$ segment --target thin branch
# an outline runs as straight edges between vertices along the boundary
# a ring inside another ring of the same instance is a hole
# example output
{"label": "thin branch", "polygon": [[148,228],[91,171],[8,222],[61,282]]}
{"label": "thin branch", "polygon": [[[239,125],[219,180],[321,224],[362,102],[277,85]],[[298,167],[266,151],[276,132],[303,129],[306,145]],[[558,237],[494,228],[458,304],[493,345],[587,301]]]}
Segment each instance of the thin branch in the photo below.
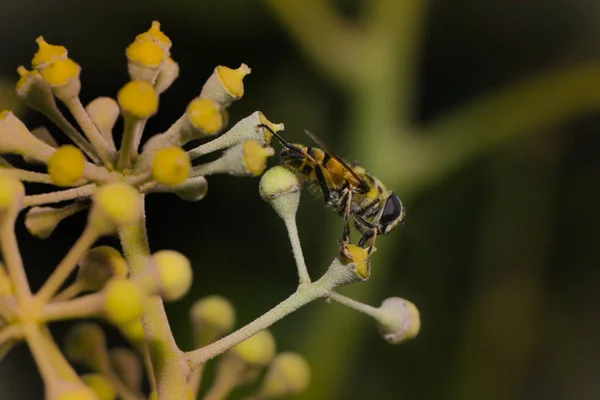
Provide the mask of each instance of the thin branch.
{"label": "thin branch", "polygon": [[47,303],[41,313],[42,320],[47,321],[52,321],[70,319],[95,317],[102,313],[103,309],[103,303],[104,295],[101,293],[94,293],[71,300]]}
{"label": "thin branch", "polygon": [[25,207],[37,206],[47,204],[56,203],[69,200],[91,197],[91,196],[97,189],[97,184],[90,184],[69,189],[36,195],[30,195],[25,197]]}

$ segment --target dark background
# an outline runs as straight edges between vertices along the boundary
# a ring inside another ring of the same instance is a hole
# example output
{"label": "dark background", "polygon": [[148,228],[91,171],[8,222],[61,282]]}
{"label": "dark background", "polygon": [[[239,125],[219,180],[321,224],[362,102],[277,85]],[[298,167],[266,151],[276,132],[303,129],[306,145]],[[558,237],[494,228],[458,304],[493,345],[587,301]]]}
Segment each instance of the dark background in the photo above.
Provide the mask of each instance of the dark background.
{"label": "dark background", "polygon": [[[0,107],[14,107],[31,128],[48,123],[38,115],[20,108],[11,97],[18,64],[29,65],[38,35],[43,34],[50,43],[63,44],[82,67],[83,103],[101,95],[113,96],[128,79],[123,49],[156,18],[173,42],[172,56],[181,66],[180,78],[162,97],[159,112],[145,132],[162,132],[179,117],[216,65],[238,66],[243,61],[254,70],[245,80],[246,96],[229,109],[232,123],[259,109],[272,121],[286,123],[285,137],[304,143],[303,128],[313,130],[344,158],[356,159],[398,193],[409,211],[406,226],[379,240],[371,281],[342,291],[375,306],[389,296],[407,297],[421,309],[422,329],[419,338],[398,347],[387,345],[378,335],[372,320],[340,306],[317,301],[273,326],[279,349],[303,352],[313,367],[313,385],[301,399],[597,399],[600,395],[599,240],[600,121],[598,111],[600,104],[600,3],[592,0],[484,0],[432,1],[415,20],[416,29],[399,33],[397,46],[414,45],[403,64],[409,71],[390,83],[383,101],[359,85],[341,84],[298,40],[286,22],[261,1],[150,1],[0,0]],[[195,286],[184,299],[166,307],[177,341],[184,350],[192,346],[186,312],[194,299],[217,292],[231,299],[238,309],[238,324],[247,323],[295,290],[296,273],[283,224],[257,194],[257,180],[217,176],[209,178],[209,196],[199,203],[186,203],[171,195],[153,195],[148,198],[148,227],[152,250],[175,248],[194,262]],[[314,278],[321,274],[335,253],[342,220],[304,193],[297,219],[308,267]],[[85,220],[81,214],[62,223],[49,240],[34,239],[18,223],[20,243],[32,286],[39,287],[82,230]],[[0,364],[0,395],[1,399],[41,398],[40,381],[25,345],[20,345]],[[345,22],[361,26],[377,1],[333,1]],[[356,52],[361,65],[377,74],[382,62]],[[415,137],[435,144],[425,153],[412,152],[410,145]],[[395,117],[393,130],[377,117],[380,108]],[[330,31],[316,26],[309,41],[330,36]],[[53,331],[59,338],[67,325],[56,324]],[[397,6],[422,3],[416,0],[398,0]],[[304,12],[311,14],[312,2],[305,1]],[[118,334],[110,332],[111,341],[119,342]],[[390,24],[390,38],[397,34]]]}

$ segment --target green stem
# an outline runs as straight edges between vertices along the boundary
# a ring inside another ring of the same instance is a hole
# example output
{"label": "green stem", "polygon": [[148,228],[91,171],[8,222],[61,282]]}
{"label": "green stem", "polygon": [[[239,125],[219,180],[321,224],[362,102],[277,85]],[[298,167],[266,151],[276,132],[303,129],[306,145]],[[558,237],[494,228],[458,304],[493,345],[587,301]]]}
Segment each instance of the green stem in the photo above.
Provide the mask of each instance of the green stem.
{"label": "green stem", "polygon": [[91,197],[97,188],[97,184],[89,184],[87,185],[73,188],[65,190],[37,195],[30,195],[25,197],[25,206],[28,207],[60,202],[68,200]]}
{"label": "green stem", "polygon": [[[14,229],[14,217],[4,216],[5,221],[0,222],[0,249],[2,253],[9,277],[14,289],[17,300],[20,305],[25,304],[32,296],[22,260],[19,249]],[[8,221],[9,217],[12,221]]]}
{"label": "green stem", "polygon": [[298,271],[300,285],[310,283],[311,279],[306,266],[299,237],[298,232],[295,215],[289,218],[283,218],[288,232],[289,240],[290,240],[295,261]]}
{"label": "green stem", "polygon": [[353,264],[343,264],[337,257],[330,266],[327,272],[317,281],[299,286],[297,291],[274,307],[247,325],[215,342],[199,349],[184,354],[192,371],[206,362],[268,327],[293,312],[316,299],[325,297],[335,288],[344,284],[360,281],[360,279],[356,274]]}
{"label": "green stem", "polygon": [[[164,308],[162,298],[154,297],[147,301],[142,319],[145,334],[149,350],[157,386],[157,392],[160,399],[171,400],[179,400],[186,397],[186,381],[190,370],[182,360],[182,354],[174,340]],[[139,223],[120,229],[119,234],[123,250],[130,267],[131,275],[135,276],[143,271],[146,267],[150,253],[144,217]]]}
{"label": "green stem", "polygon": [[70,319],[94,317],[102,313],[104,306],[104,293],[94,293],[76,299],[64,301],[54,302],[54,301],[46,305],[42,311],[40,318],[44,321],[52,321]]}
{"label": "green stem", "polygon": [[36,301],[39,305],[48,303],[60,287],[73,271],[79,261],[99,237],[96,231],[88,225],[85,229],[82,234],[45,283],[35,296]]}

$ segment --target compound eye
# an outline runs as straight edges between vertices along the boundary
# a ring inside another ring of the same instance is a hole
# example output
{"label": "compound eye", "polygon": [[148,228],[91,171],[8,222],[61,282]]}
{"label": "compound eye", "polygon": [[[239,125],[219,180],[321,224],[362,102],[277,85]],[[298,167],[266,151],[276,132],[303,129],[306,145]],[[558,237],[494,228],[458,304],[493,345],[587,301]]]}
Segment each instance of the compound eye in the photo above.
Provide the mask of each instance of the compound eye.
{"label": "compound eye", "polygon": [[380,220],[382,225],[387,225],[399,218],[402,212],[402,205],[400,200],[398,196],[393,193],[388,199],[386,203]]}

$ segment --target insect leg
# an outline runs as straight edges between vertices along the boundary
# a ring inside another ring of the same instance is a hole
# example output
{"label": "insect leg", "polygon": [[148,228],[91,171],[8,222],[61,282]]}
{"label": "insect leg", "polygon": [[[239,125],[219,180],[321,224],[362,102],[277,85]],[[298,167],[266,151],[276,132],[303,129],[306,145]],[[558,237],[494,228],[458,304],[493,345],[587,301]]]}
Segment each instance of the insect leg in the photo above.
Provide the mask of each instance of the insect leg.
{"label": "insect leg", "polygon": [[328,204],[331,196],[330,191],[324,176],[320,165],[316,163],[315,164],[315,174],[320,188],[323,194],[324,200],[326,204]]}
{"label": "insect leg", "polygon": [[348,186],[344,189],[346,196],[346,203],[344,215],[344,228],[342,240],[346,243],[350,243],[350,230],[349,217],[351,209],[352,197],[352,190]]}

